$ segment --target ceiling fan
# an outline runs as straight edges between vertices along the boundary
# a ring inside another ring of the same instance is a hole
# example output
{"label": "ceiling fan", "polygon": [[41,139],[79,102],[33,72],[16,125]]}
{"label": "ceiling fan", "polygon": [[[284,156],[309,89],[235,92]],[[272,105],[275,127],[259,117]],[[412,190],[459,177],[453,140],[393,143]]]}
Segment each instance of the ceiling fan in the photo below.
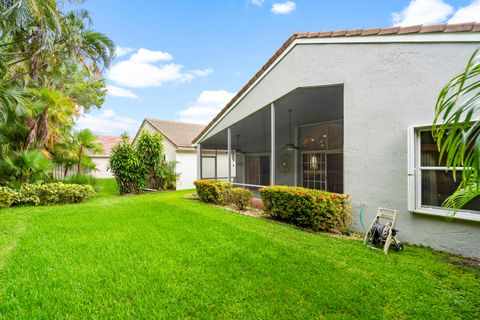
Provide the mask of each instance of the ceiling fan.
{"label": "ceiling fan", "polygon": [[241,148],[240,147],[240,134],[237,134],[237,148],[235,150],[236,153],[241,153],[243,152]]}
{"label": "ceiling fan", "polygon": [[297,146],[293,143],[292,138],[292,109],[290,109],[288,110],[289,114],[289,143],[286,144],[286,148],[284,148],[288,151],[291,151],[300,150],[300,147]]}

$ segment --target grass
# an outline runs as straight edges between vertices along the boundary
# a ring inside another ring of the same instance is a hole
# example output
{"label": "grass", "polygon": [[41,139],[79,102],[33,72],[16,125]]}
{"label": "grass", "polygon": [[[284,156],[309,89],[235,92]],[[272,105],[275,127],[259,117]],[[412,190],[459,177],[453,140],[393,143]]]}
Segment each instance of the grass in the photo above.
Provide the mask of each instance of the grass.
{"label": "grass", "polygon": [[403,253],[384,254],[363,246],[361,242],[336,238],[326,234],[312,234],[281,224],[236,214],[181,197],[186,192],[171,192],[122,197],[116,196],[113,181],[101,181],[99,196],[82,204],[31,208],[26,207],[0,210],[0,319],[102,318],[187,318],[314,319],[478,319],[480,315],[480,271],[463,268],[444,262],[446,256],[428,249],[408,246]]}

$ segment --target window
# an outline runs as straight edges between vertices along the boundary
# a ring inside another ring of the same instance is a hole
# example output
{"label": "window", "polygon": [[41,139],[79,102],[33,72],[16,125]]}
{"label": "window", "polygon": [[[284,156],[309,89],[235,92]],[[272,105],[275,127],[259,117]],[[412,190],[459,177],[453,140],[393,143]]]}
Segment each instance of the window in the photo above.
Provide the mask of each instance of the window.
{"label": "window", "polygon": [[[412,128],[409,134],[409,139],[410,145],[409,150],[410,154],[409,159],[409,210],[417,212],[444,216],[449,214],[448,210],[442,207],[442,202],[456,190],[460,182],[463,168],[457,168],[456,177],[456,181],[453,177],[453,173],[451,169],[446,167],[445,160],[439,161],[440,157],[436,143],[433,138],[431,132],[431,127],[424,127],[420,128]],[[468,203],[461,211],[457,213],[456,217],[471,220],[476,220],[480,221],[480,197],[477,197]]]}
{"label": "window", "polygon": [[301,185],[306,188],[324,190],[337,193],[343,193],[343,122],[338,121],[323,123],[312,125],[307,125],[300,127],[300,132],[301,167],[302,173],[300,179]]}

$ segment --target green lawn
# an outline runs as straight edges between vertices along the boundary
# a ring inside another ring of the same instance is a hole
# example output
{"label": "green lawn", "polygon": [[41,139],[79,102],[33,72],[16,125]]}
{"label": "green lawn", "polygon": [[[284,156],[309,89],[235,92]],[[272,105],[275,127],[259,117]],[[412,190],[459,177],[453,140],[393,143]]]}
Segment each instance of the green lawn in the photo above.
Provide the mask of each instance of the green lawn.
{"label": "green lawn", "polygon": [[371,250],[358,241],[339,239],[326,234],[312,234],[284,225],[260,219],[243,216],[182,198],[185,191],[122,197],[115,196],[112,181],[103,181],[100,196],[82,204],[45,207],[0,209],[0,318],[8,319],[101,318],[204,318],[211,319],[234,318],[267,319],[285,318],[322,319],[480,319],[480,271],[444,263],[445,255],[426,249],[407,246],[406,251],[385,256],[379,251]]}

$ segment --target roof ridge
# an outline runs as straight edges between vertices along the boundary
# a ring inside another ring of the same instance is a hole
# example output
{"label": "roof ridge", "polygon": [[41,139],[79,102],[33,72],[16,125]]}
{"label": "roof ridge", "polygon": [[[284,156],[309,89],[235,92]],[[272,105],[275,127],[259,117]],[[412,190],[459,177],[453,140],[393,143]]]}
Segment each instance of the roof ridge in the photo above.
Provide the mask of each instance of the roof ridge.
{"label": "roof ridge", "polygon": [[416,33],[420,34],[431,33],[447,33],[470,32],[480,32],[480,22],[469,22],[467,23],[424,25],[397,26],[382,28],[356,29],[349,29],[332,31],[314,32],[294,32],[270,58],[240,90],[236,94],[203,129],[195,138],[191,143],[196,143],[211,127],[249,88],[274,62],[290,45],[293,42],[298,39],[312,38],[347,37],[388,36],[410,34]]}

